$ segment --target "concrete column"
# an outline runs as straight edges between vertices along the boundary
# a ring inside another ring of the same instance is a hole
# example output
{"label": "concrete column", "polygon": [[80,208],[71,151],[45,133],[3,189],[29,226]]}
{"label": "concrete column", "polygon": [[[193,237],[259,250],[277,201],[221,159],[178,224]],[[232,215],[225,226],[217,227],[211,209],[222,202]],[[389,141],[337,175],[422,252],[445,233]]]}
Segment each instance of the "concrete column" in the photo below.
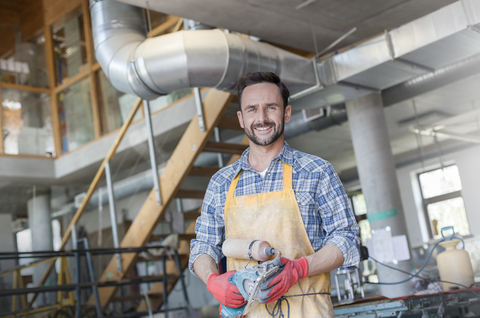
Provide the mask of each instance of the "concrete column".
{"label": "concrete column", "polygon": [[[365,197],[367,209],[367,216],[370,220],[371,230],[390,228],[393,236],[402,235],[407,235],[407,231],[395,167],[387,130],[382,100],[380,94],[371,94],[346,103],[353,144],[362,191]],[[380,282],[395,282],[404,280],[409,276],[378,264],[377,271]],[[380,285],[382,295],[389,297],[396,297],[410,294],[411,288],[408,282],[398,285]],[[389,263],[387,264],[404,271],[410,272],[410,261],[401,261],[397,264]],[[383,211],[390,211],[390,213],[383,213]]]}
{"label": "concrete column", "polygon": [[[12,231],[12,214],[0,214],[0,251],[5,252],[15,252],[16,250],[14,235]],[[12,299],[11,297],[0,297],[0,313],[7,313],[11,311]],[[8,275],[0,279],[0,289],[13,289],[13,275]],[[2,260],[0,263],[0,272],[4,272],[16,268],[15,260]]]}
{"label": "concrete column", "polygon": [[[32,247],[33,251],[38,251],[53,250],[53,238],[51,221],[50,194],[41,194],[36,196],[28,201],[27,205],[29,224],[29,228],[31,229],[32,241]],[[33,267],[33,284],[37,287],[49,264],[44,264]],[[55,293],[40,293],[37,298],[36,303],[37,306],[41,306],[49,304],[54,300]],[[55,282],[49,280],[55,280],[55,275],[53,270],[46,283],[46,284],[55,285]]]}

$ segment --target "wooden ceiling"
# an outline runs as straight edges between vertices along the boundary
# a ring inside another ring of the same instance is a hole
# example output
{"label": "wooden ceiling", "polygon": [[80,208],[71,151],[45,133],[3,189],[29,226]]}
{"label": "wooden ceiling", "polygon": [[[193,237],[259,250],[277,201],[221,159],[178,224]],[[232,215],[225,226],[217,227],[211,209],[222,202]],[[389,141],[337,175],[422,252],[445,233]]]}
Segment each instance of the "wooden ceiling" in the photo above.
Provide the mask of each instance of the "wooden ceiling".
{"label": "wooden ceiling", "polygon": [[43,26],[43,7],[42,0],[0,0],[0,33],[2,36],[2,41],[0,41],[0,58],[12,51],[14,47],[15,39],[16,35],[21,31],[22,40],[27,41],[31,39],[39,33]]}

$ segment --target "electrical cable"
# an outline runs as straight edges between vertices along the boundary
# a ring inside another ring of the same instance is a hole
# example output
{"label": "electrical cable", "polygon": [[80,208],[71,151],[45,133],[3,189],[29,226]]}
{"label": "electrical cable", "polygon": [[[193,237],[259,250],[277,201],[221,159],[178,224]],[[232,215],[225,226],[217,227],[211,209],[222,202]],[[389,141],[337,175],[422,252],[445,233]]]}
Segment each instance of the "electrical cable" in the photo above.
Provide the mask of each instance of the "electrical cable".
{"label": "electrical cable", "polygon": [[[392,285],[401,284],[406,282],[412,279],[418,275],[425,267],[429,261],[435,249],[439,244],[439,243],[444,241],[445,240],[440,240],[440,241],[436,243],[430,252],[425,262],[416,274],[411,274],[412,276],[402,281],[398,282],[376,282],[378,283],[370,282],[366,282],[370,284],[387,285]],[[374,257],[369,256],[369,258],[370,258],[376,262],[380,263],[373,258]]]}
{"label": "electrical cable", "polygon": [[[468,286],[453,282],[447,281],[442,280],[434,278],[426,278],[419,276],[417,278],[422,279],[426,281],[433,282],[438,282],[447,283],[459,286],[469,290],[472,293],[480,300],[480,295],[477,295],[477,294],[474,290],[469,287]],[[377,263],[394,270],[413,276],[414,274],[398,269],[394,267],[378,261],[373,258],[374,257],[368,257],[373,260]],[[366,282],[366,283],[375,284],[375,283]]]}
{"label": "electrical cable", "polygon": [[[420,269],[414,274],[401,270],[378,261],[374,257],[369,256],[369,258],[377,263],[389,268],[393,269],[406,274],[412,276],[402,281],[396,282],[365,282],[366,284],[381,285],[392,285],[401,284],[406,282],[418,276],[419,279],[430,280],[417,275],[423,271],[430,259],[434,251],[438,246],[442,242],[446,239],[441,239],[443,240],[438,241],[431,250],[426,260]],[[439,282],[443,282],[452,284],[457,285],[469,290],[471,292],[480,300],[480,296],[476,294],[476,292],[471,289],[467,286],[453,282],[438,280]],[[458,237],[452,237],[452,239],[456,239],[462,241],[463,245],[462,249],[465,249],[465,243],[463,239]]]}

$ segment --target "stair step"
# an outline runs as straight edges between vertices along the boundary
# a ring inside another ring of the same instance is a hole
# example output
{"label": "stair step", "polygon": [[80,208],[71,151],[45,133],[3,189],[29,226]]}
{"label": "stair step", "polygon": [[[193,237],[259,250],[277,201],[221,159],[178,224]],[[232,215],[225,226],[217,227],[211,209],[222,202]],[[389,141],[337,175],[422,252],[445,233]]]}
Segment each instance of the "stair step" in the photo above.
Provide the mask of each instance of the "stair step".
{"label": "stair step", "polygon": [[205,195],[206,190],[184,190],[180,189],[177,193],[175,197],[178,198],[190,198],[203,199]]}
{"label": "stair step", "polygon": [[[130,295],[126,296],[113,297],[111,302],[119,302],[128,301],[141,300],[145,299],[144,295]],[[149,293],[148,296],[150,298],[156,297],[155,298],[164,296],[163,295],[163,293]]]}
{"label": "stair step", "polygon": [[206,176],[210,177],[214,175],[218,170],[219,172],[220,167],[209,167],[193,166],[189,174],[191,176]]}
{"label": "stair step", "polygon": [[[188,241],[195,238],[196,236],[196,234],[194,233],[192,234],[178,234],[179,236],[179,240],[188,240]],[[159,235],[152,235],[150,239],[150,242],[157,241],[159,241],[164,238],[168,236],[170,234],[161,234]]]}
{"label": "stair step", "polygon": [[216,126],[219,128],[226,129],[230,129],[244,131],[244,129],[240,126],[239,121],[237,117],[225,116],[223,117],[222,117],[218,125]]}
{"label": "stair step", "polygon": [[[163,261],[163,257],[161,256],[150,256],[149,258],[139,257],[138,257],[137,261],[138,263],[143,262]],[[179,257],[181,261],[183,258],[187,258],[188,260],[189,254],[179,254]],[[168,256],[167,256],[166,260],[167,264],[169,262],[175,262],[174,258],[172,256],[172,259],[168,258]]]}
{"label": "stair step", "polygon": [[205,152],[211,152],[229,154],[242,154],[248,147],[248,145],[239,144],[223,143],[211,142],[207,142],[207,143],[204,149]]}
{"label": "stair step", "polygon": [[187,213],[183,213],[184,219],[185,220],[195,220],[202,214],[199,212],[189,212]]}

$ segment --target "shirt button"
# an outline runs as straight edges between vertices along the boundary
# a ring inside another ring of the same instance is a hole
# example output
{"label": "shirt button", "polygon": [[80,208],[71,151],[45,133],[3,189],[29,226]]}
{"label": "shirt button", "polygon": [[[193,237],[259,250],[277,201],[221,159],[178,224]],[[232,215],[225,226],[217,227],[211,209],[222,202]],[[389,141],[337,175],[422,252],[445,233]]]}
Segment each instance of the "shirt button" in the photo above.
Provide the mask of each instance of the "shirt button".
{"label": "shirt button", "polygon": [[269,174],[268,172],[268,176],[271,176],[270,172]]}

